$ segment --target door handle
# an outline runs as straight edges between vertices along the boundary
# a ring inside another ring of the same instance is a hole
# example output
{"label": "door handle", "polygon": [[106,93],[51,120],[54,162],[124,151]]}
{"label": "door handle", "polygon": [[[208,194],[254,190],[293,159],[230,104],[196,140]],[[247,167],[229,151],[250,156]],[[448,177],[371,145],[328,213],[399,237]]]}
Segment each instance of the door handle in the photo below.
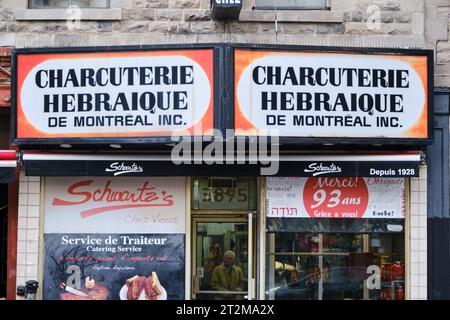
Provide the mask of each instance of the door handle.
{"label": "door handle", "polygon": [[197,275],[193,275],[192,279],[193,285],[193,292],[194,294],[198,294],[199,290],[199,279]]}

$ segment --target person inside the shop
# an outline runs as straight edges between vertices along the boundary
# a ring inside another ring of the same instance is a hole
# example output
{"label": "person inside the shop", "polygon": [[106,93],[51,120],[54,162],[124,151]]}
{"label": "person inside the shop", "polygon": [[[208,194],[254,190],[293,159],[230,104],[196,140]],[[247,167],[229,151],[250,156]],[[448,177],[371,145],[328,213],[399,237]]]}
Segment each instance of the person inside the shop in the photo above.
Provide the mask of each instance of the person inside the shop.
{"label": "person inside the shop", "polygon": [[207,290],[211,289],[211,280],[212,274],[215,268],[220,265],[223,261],[223,251],[222,247],[220,243],[215,243],[208,254],[207,260],[205,264],[205,272],[204,277],[202,283],[202,288],[203,290]]}
{"label": "person inside the shop", "polygon": [[[235,265],[235,253],[229,250],[224,253],[223,263],[215,268],[212,273],[211,286],[213,290],[218,291],[243,291],[244,287],[243,274],[242,269],[238,266]],[[239,300],[244,298],[244,296],[240,294],[217,294],[213,297],[217,300]]]}

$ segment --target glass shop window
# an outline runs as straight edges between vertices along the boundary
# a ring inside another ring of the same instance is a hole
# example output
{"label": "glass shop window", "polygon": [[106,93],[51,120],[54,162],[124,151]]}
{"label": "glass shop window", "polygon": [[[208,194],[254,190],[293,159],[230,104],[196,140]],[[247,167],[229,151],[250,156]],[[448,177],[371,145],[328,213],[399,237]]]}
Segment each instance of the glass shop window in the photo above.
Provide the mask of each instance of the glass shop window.
{"label": "glass shop window", "polygon": [[192,209],[197,210],[222,210],[241,211],[256,210],[256,202],[257,198],[256,185],[256,178],[214,177],[197,177],[193,179],[192,190]]}
{"label": "glass shop window", "polygon": [[266,299],[303,300],[405,300],[405,248],[404,221],[392,219],[289,219],[289,228],[281,219],[273,218],[268,220],[266,266]]}
{"label": "glass shop window", "polygon": [[81,8],[110,8],[110,0],[29,0],[29,8],[34,9],[40,9],[67,8],[71,6],[77,6]]}
{"label": "glass shop window", "polygon": [[277,1],[271,0],[255,0],[255,9],[270,10],[298,10],[302,9],[307,10],[327,9],[327,0],[275,0]]}

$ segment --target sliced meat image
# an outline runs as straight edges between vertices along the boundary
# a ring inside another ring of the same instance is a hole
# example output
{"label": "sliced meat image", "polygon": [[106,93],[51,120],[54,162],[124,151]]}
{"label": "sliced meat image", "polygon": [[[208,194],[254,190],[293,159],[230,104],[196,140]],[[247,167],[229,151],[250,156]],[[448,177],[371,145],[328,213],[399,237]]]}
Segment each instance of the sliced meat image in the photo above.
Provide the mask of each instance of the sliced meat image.
{"label": "sliced meat image", "polygon": [[151,275],[145,279],[145,293],[148,300],[157,300],[158,296],[158,294],[154,289],[154,282]]}
{"label": "sliced meat image", "polygon": [[127,300],[137,300],[141,294],[143,289],[147,300],[158,300],[163,291],[159,282],[156,272],[152,272],[152,275],[148,277],[142,276],[137,275],[133,277],[126,280],[126,286],[128,287],[127,294]]}
{"label": "sliced meat image", "polygon": [[163,292],[161,285],[159,281],[159,279],[156,273],[157,272],[152,272],[152,274],[153,288],[158,296],[162,294]]}
{"label": "sliced meat image", "polygon": [[136,277],[131,278],[134,279],[131,281],[127,281],[128,288],[127,295],[127,299],[130,300],[137,300],[139,296],[144,288],[146,277],[140,276]]}

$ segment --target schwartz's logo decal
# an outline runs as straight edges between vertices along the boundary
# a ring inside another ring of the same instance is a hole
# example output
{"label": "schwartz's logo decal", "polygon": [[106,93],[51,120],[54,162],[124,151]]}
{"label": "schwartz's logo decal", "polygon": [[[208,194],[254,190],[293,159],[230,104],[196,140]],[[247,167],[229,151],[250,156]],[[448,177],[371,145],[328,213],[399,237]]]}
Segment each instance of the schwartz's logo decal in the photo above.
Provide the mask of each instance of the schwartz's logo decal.
{"label": "schwartz's logo decal", "polygon": [[135,165],[137,164],[135,163],[130,164],[132,165],[127,165],[123,162],[119,163],[120,162],[115,162],[110,164],[109,168],[105,168],[105,172],[114,172],[113,175],[116,176],[124,174],[133,173],[140,173],[144,171],[142,166]]}
{"label": "schwartz's logo decal", "polygon": [[145,181],[143,185],[132,190],[114,187],[109,179],[103,187],[92,188],[93,180],[83,180],[72,184],[68,187],[64,198],[55,197],[52,202],[52,206],[73,206],[82,205],[91,202],[99,203],[99,206],[92,209],[85,210],[80,212],[81,218],[86,218],[103,213],[116,210],[145,207],[169,207],[174,205],[173,194],[164,190],[157,190],[157,188],[151,185],[149,181]]}
{"label": "schwartz's logo decal", "polygon": [[323,163],[319,164],[315,162],[310,164],[307,169],[303,169],[305,173],[312,173],[312,176],[316,176],[324,174],[335,173],[341,173],[343,169],[339,166],[332,163],[328,165],[323,165]]}

